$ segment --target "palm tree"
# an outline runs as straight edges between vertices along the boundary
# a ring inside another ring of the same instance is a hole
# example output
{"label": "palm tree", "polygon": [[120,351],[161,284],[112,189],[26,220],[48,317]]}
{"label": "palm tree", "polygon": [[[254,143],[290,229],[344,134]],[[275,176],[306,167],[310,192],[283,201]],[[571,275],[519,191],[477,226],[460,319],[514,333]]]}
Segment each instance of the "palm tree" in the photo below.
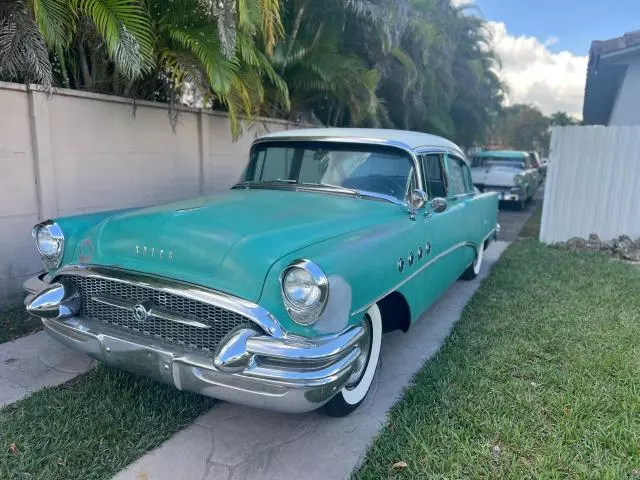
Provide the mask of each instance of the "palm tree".
{"label": "palm tree", "polygon": [[385,110],[376,94],[379,72],[354,52],[350,52],[347,40],[351,33],[347,30],[356,22],[370,22],[376,20],[382,11],[375,2],[367,0],[288,0],[283,2],[282,13],[284,36],[276,45],[269,58],[275,70],[287,82],[290,99],[290,111],[282,111],[280,102],[269,102],[265,107],[265,114],[288,117],[292,119],[328,125],[365,125],[378,126],[385,117]]}
{"label": "palm tree", "polygon": [[282,34],[278,0],[247,0],[240,2],[225,0],[138,0],[9,0],[0,6],[0,77],[16,80],[40,83],[47,87],[56,85],[168,102],[170,106],[170,118],[174,126],[187,89],[194,92],[199,106],[216,106],[228,110],[234,136],[240,133],[241,116],[250,117],[259,111],[264,99],[263,77],[268,78],[275,98],[284,109],[289,108],[287,85],[275,72],[268,57]]}
{"label": "palm tree", "polygon": [[287,85],[273,68],[267,54],[272,51],[275,44],[282,34],[277,0],[259,0],[240,2],[238,9],[223,13],[198,0],[154,0],[150,7],[150,11],[156,36],[155,46],[157,69],[153,76],[155,95],[160,88],[171,104],[181,103],[185,88],[192,90],[199,106],[217,106],[228,110],[234,137],[240,134],[242,117],[249,119],[259,112],[264,101],[265,90],[262,77],[267,78],[272,87],[272,96],[284,109],[288,109],[289,101]]}
{"label": "palm tree", "polygon": [[562,111],[554,112],[550,117],[550,124],[553,126],[562,126],[579,125],[580,121],[566,112]]}
{"label": "palm tree", "polygon": [[77,51],[76,60],[83,79],[83,84],[90,87],[93,82],[90,67],[90,59],[86,47],[91,38],[99,37],[100,41],[119,74],[130,79],[138,78],[153,67],[153,35],[147,13],[142,3],[128,0],[5,0],[0,7],[0,73],[3,77],[38,82],[47,87],[51,86],[53,75],[49,51],[55,55],[55,62],[66,79],[67,51],[73,46]]}

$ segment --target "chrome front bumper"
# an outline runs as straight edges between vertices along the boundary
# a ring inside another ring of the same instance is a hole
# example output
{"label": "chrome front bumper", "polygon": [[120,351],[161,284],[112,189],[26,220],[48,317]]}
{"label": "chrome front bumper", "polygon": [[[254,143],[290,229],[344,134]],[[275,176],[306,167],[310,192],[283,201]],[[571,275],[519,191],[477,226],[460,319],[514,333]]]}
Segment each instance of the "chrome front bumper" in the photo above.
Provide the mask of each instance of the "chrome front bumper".
{"label": "chrome front bumper", "polygon": [[[172,385],[181,390],[185,390],[231,402],[272,410],[287,412],[306,412],[319,408],[343,388],[351,375],[361,351],[360,347],[365,332],[361,326],[352,327],[339,334],[310,339],[290,336],[278,338],[263,334],[249,336],[233,344],[235,356],[244,358],[246,367],[231,370],[214,366],[214,356],[155,341],[151,338],[136,335],[108,326],[101,322],[78,317],[70,317],[61,319],[41,318],[48,334],[60,342],[108,365],[142,375]],[[28,304],[50,285],[41,276],[26,280],[24,287],[29,294],[24,303]],[[222,341],[231,344],[232,336]]]}

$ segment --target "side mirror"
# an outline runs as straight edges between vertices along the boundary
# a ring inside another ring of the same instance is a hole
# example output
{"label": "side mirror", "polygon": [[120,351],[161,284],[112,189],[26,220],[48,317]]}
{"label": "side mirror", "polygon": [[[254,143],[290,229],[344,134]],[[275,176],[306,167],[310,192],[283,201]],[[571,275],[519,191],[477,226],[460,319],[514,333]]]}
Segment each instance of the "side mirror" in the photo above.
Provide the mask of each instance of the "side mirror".
{"label": "side mirror", "polygon": [[446,199],[439,197],[435,197],[431,202],[431,212],[437,213],[441,213],[445,211],[448,207],[448,205]]}

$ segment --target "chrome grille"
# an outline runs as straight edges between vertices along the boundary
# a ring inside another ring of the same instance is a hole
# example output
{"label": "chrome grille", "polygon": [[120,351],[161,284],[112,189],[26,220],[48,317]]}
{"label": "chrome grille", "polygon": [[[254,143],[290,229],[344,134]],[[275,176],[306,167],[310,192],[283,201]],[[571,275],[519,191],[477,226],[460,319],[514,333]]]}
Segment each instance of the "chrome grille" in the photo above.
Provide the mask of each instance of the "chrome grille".
{"label": "chrome grille", "polygon": [[[237,313],[209,304],[152,288],[99,277],[75,275],[63,275],[66,279],[75,285],[81,293],[82,301],[81,316],[101,322],[137,334],[155,338],[162,341],[180,345],[199,350],[210,352],[214,350],[223,337],[236,327],[252,324],[251,320]],[[210,327],[206,328],[192,326],[163,318],[152,316],[143,321],[137,320],[132,310],[99,301],[95,298],[113,298],[115,303],[146,303],[163,309],[176,315],[195,320]]]}

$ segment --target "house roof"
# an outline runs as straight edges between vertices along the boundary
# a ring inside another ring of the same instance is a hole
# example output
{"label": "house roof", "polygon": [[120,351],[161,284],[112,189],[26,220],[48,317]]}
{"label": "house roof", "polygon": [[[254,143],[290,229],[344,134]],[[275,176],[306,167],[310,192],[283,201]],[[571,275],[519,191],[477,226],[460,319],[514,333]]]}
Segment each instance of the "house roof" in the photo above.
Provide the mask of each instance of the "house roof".
{"label": "house roof", "polygon": [[408,150],[415,150],[422,147],[436,147],[453,150],[462,153],[461,149],[454,143],[441,137],[420,132],[385,129],[341,128],[313,128],[305,129],[290,130],[272,133],[262,137],[256,141],[263,141],[268,139],[289,140],[315,140],[319,141],[331,139],[347,142],[351,140],[359,142],[380,144],[399,147]]}
{"label": "house roof", "polygon": [[583,119],[586,124],[607,124],[610,118],[617,94],[626,73],[628,64],[632,59],[640,57],[640,29],[626,34],[620,37],[602,41],[593,41],[590,50],[583,110]]}

